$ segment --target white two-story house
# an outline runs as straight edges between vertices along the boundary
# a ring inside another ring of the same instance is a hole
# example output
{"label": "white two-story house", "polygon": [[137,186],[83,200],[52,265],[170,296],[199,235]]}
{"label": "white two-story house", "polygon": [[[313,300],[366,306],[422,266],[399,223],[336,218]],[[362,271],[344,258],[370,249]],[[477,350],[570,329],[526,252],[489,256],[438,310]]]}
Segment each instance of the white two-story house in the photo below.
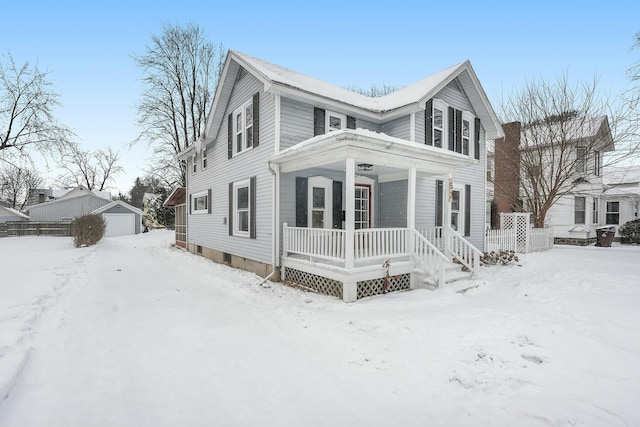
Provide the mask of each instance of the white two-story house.
{"label": "white two-story house", "polygon": [[420,286],[426,282],[440,286],[450,280],[446,266],[454,260],[477,272],[478,256],[483,247],[485,216],[486,140],[503,136],[501,127],[470,63],[465,61],[383,97],[373,99],[236,51],[228,52],[203,137],[179,155],[188,167],[186,196],[187,204],[186,244],[189,251],[268,277],[291,281],[350,301],[381,292]]}

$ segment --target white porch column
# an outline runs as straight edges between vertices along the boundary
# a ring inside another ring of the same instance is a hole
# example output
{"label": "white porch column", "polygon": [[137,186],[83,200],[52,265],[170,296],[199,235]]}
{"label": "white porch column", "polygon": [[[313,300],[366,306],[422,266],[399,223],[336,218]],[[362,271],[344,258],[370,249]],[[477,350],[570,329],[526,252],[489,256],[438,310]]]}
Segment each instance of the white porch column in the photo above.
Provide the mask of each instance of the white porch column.
{"label": "white porch column", "polygon": [[447,257],[451,257],[450,250],[450,246],[451,238],[450,234],[451,226],[451,209],[453,186],[453,182],[452,175],[453,174],[449,173],[447,183],[446,181],[445,196],[443,226],[443,233],[444,253]]}
{"label": "white porch column", "polygon": [[416,201],[416,168],[410,168],[408,172],[408,182],[407,205],[407,228],[411,229],[415,229],[415,223]]}
{"label": "white porch column", "polygon": [[354,267],[354,242],[355,220],[355,162],[354,158],[347,158],[346,163],[345,202],[345,266],[347,270],[352,270]]}

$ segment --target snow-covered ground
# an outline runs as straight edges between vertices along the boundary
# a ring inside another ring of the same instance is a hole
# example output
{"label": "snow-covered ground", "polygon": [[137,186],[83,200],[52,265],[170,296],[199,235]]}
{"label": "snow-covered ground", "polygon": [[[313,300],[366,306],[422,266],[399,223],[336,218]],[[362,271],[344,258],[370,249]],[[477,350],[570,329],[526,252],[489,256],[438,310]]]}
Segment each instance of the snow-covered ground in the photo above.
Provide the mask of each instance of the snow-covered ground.
{"label": "snow-covered ground", "polygon": [[[258,277],[170,247],[171,233],[157,230],[143,235],[106,239],[93,248],[74,249],[70,238],[0,238],[0,426],[428,426],[640,426],[640,247],[585,248],[557,247],[550,252],[521,256],[521,266],[483,268],[477,279],[449,289],[408,291],[370,298],[352,304],[274,284],[269,288],[258,287]],[[456,288],[478,285],[464,293],[455,293]]]}

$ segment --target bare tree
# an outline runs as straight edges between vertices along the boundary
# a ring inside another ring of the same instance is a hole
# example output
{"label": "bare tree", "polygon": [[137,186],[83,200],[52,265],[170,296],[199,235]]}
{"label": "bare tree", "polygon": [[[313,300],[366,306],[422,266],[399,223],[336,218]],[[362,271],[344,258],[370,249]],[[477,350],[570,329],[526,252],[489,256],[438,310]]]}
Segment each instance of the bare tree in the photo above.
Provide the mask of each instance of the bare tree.
{"label": "bare tree", "polygon": [[71,133],[68,128],[58,123],[53,114],[54,108],[59,106],[58,94],[52,90],[52,84],[47,78],[48,73],[40,71],[37,66],[32,66],[26,61],[22,66],[18,66],[11,55],[7,54],[5,58],[5,63],[0,63],[0,161],[16,163],[20,157],[28,157],[30,148],[34,148],[43,153],[50,153],[63,146],[69,140]]}
{"label": "bare tree", "polygon": [[373,84],[367,89],[363,89],[362,87],[355,85],[350,86],[348,89],[359,94],[371,97],[381,97],[396,91],[400,88],[398,87],[385,84],[377,85],[379,84]]}
{"label": "bare tree", "polygon": [[90,190],[100,191],[105,190],[114,179],[119,174],[123,171],[122,167],[118,165],[119,157],[119,152],[110,147],[105,150],[98,150],[94,152],[82,150],[77,144],[71,144],[65,149],[60,167],[64,171],[59,180],[64,186],[74,185],[78,186],[81,185]]}
{"label": "bare tree", "polygon": [[45,180],[39,175],[37,171],[24,166],[17,166],[6,164],[0,171],[0,195],[5,201],[9,202],[9,207],[19,210],[24,209],[28,200],[29,190],[43,187]]}
{"label": "bare tree", "polygon": [[[514,93],[500,105],[503,123],[509,123],[510,129],[518,128],[517,156],[507,156],[507,165],[498,165],[499,141],[496,141],[496,195],[502,190],[513,193],[512,180],[498,180],[498,168],[506,166],[520,171],[520,198],[526,201],[525,208],[531,212],[536,227],[543,227],[548,210],[562,197],[580,186],[587,189],[593,176],[599,176],[602,167],[619,163],[640,154],[638,132],[638,101],[619,98],[615,100],[599,95],[597,78],[588,84],[571,85],[566,74],[554,81],[537,80],[527,82],[523,89]],[[511,200],[514,210],[521,208],[521,201]],[[505,190],[499,187],[505,184]]]}
{"label": "bare tree", "polygon": [[144,71],[144,90],[138,106],[138,123],[144,129],[134,143],[145,140],[153,149],[152,164],[154,175],[163,177],[166,182],[173,185],[185,185],[186,166],[175,157],[200,137],[204,130],[207,114],[211,106],[215,86],[221,70],[223,53],[222,47],[217,47],[208,41],[202,29],[195,25],[189,24],[184,27],[165,25],[161,36],[153,35],[151,43],[143,55],[133,55],[134,62]]}

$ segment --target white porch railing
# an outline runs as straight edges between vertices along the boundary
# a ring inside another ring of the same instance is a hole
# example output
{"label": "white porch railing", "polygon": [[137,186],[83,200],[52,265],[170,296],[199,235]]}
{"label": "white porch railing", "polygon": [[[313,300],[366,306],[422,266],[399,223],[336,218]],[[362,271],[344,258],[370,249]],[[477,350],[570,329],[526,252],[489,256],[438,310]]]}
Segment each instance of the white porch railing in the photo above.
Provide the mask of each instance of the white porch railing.
{"label": "white porch railing", "polygon": [[450,261],[437,247],[418,231],[414,229],[413,238],[413,253],[419,263],[421,264],[429,270],[435,273],[439,284],[444,284],[446,281],[445,272],[446,274],[446,266]]}
{"label": "white porch railing", "polygon": [[409,230],[405,228],[371,228],[356,230],[354,233],[355,246],[354,247],[354,259],[358,260],[382,258],[387,258],[391,256],[404,256],[409,255],[409,249],[408,240]]}
{"label": "white porch railing", "polygon": [[343,230],[296,227],[289,227],[284,223],[283,232],[283,246],[284,254],[292,253],[329,260],[342,261],[345,259],[345,231]]}
{"label": "white porch railing", "polygon": [[[354,236],[353,259],[357,261],[364,261],[413,256],[417,263],[437,275],[439,283],[444,283],[445,266],[455,258],[470,271],[474,274],[478,273],[482,253],[459,234],[452,229],[446,230],[441,227],[416,230],[404,228],[376,228],[356,230]],[[283,230],[283,255],[297,254],[321,260],[336,261],[342,263],[346,262],[346,232],[342,230],[320,229],[301,227],[290,227],[284,223]]]}

